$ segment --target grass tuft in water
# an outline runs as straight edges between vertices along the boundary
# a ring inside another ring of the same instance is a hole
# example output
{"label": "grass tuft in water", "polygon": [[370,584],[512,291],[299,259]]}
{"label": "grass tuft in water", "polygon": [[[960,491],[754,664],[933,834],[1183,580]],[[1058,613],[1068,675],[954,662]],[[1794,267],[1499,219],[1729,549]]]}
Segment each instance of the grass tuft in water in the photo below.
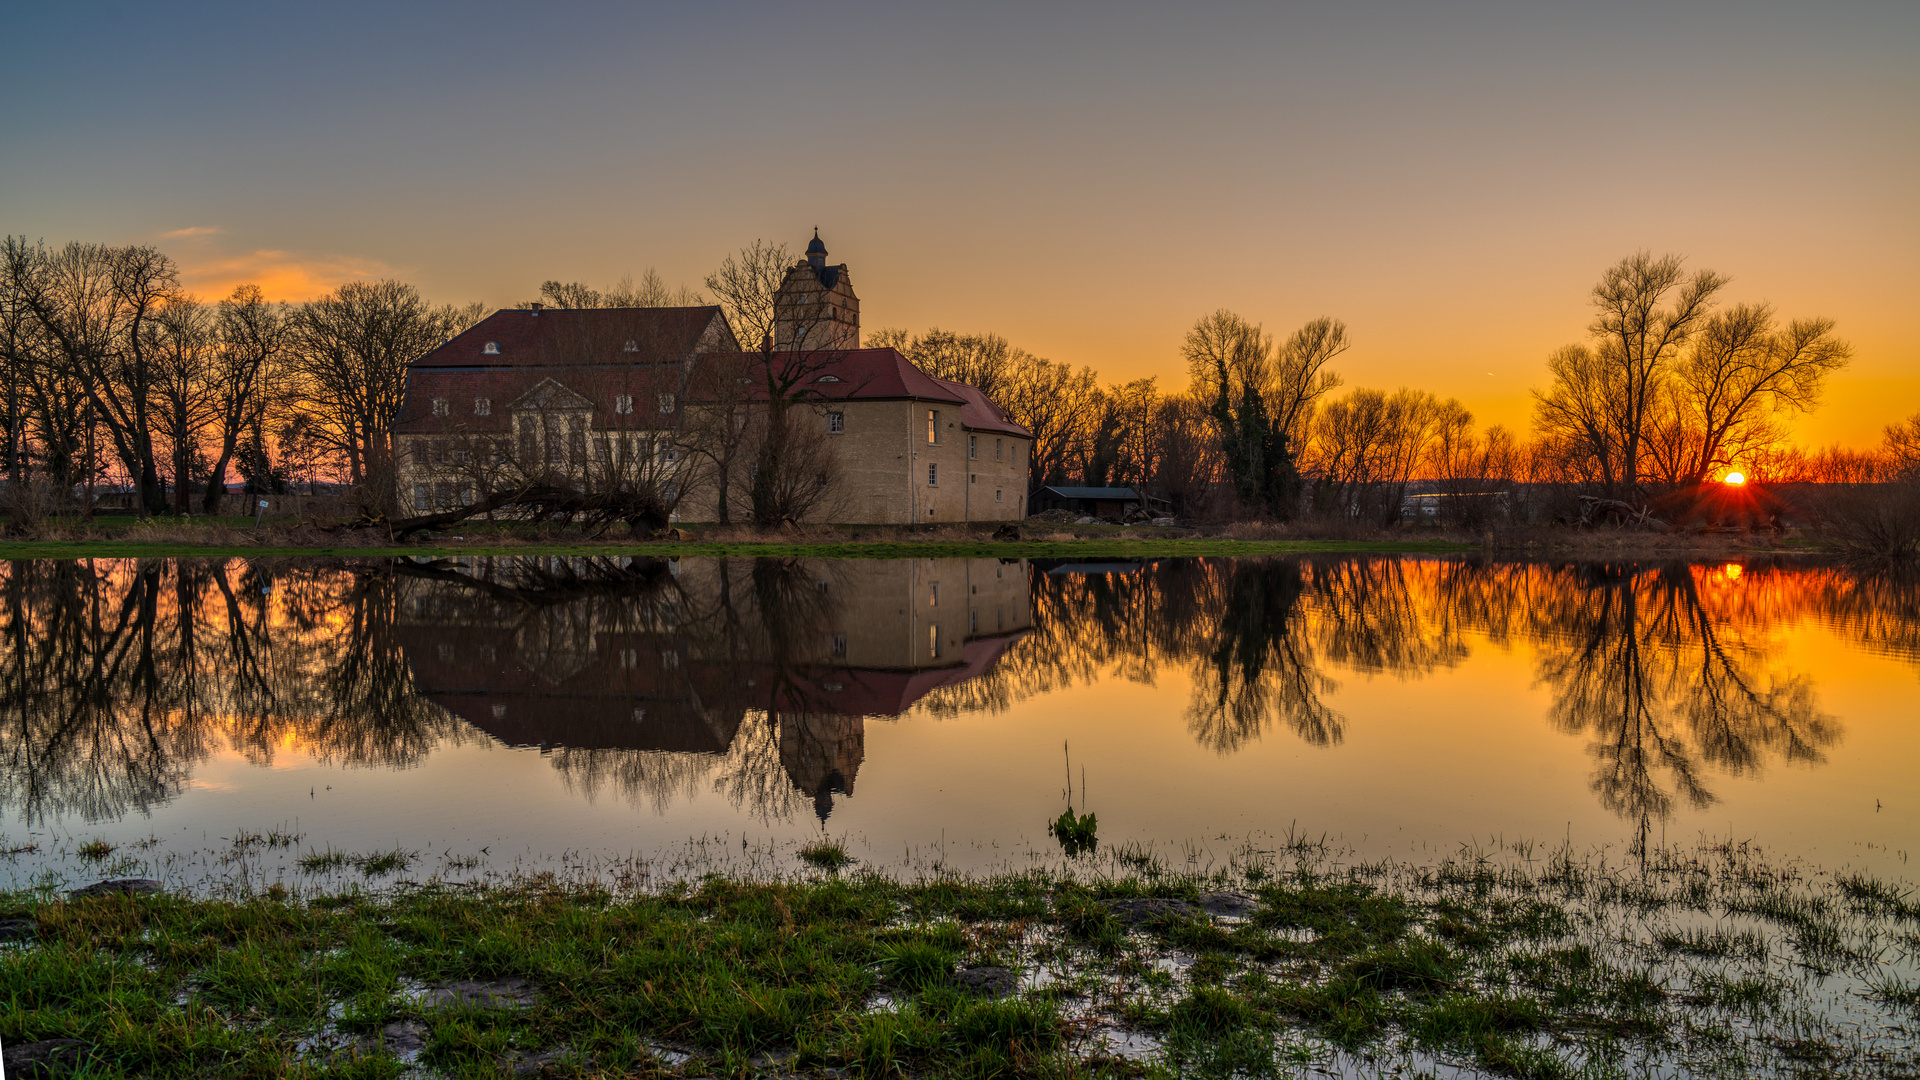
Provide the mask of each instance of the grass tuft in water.
{"label": "grass tuft in water", "polygon": [[821,840],[800,848],[797,853],[798,857],[808,864],[830,872],[836,872],[854,861],[838,841]]}

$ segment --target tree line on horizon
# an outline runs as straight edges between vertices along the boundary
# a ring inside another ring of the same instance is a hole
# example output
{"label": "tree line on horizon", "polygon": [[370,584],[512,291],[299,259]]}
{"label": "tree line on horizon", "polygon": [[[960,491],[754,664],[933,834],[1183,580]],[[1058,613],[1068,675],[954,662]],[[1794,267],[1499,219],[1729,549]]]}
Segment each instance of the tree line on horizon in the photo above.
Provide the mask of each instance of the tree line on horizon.
{"label": "tree line on horizon", "polygon": [[[1781,319],[1767,303],[1720,304],[1727,277],[1641,252],[1610,266],[1592,290],[1588,339],[1552,352],[1529,434],[1478,425],[1460,401],[1415,388],[1346,390],[1331,365],[1351,344],[1344,322],[1322,316],[1277,339],[1260,324],[1223,308],[1195,321],[1181,347],[1188,384],[1165,390],[1157,376],[1104,385],[1095,370],[1038,357],[994,333],[870,331],[864,344],[896,348],[927,373],[976,386],[1033,433],[1028,485],[1131,486],[1167,499],[1182,516],[1220,520],[1314,517],[1392,524],[1414,485],[1449,497],[1445,516],[1472,526],[1515,512],[1512,490],[1548,492],[1561,508],[1571,492],[1633,502],[1708,481],[1734,465],[1759,482],[1867,483],[1920,476],[1920,413],[1887,428],[1877,450],[1805,449],[1791,442],[1790,419],[1815,407],[1825,383],[1852,355],[1829,318]],[[307,303],[269,302],[256,284],[242,284],[217,302],[189,295],[171,258],[151,246],[72,243],[58,248],[9,236],[0,249],[0,359],[6,378],[0,469],[16,494],[35,485],[68,493],[93,480],[128,484],[142,513],[221,513],[230,477],[263,494],[328,480],[395,504],[393,427],[403,401],[408,364],[487,315],[485,304],[433,305],[403,281],[351,281]],[[772,324],[772,295],[792,259],[784,245],[755,242],[703,279],[708,292],[668,284],[652,270],[602,291],[579,281],[544,281],[540,299],[561,308],[720,305],[743,342],[759,341]],[[713,472],[722,486],[768,452],[729,446]],[[752,469],[757,504],[778,469]],[[782,407],[806,406],[803,398],[778,392]]]}

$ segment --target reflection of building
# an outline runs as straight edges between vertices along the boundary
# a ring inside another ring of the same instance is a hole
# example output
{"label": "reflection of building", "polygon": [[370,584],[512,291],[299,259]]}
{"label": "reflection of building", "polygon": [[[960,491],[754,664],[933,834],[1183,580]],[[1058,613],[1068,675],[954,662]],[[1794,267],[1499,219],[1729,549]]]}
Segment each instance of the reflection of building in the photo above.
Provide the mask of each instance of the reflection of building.
{"label": "reflection of building", "polygon": [[410,582],[396,627],[419,693],[509,746],[721,755],[733,748],[745,724],[766,722],[787,780],[825,815],[833,794],[849,794],[864,753],[864,718],[899,716],[932,691],[982,676],[1030,625],[1026,562],[989,559],[901,560],[680,560],[674,573],[624,579],[597,589],[543,590],[523,584],[532,561],[474,559],[460,570]]}

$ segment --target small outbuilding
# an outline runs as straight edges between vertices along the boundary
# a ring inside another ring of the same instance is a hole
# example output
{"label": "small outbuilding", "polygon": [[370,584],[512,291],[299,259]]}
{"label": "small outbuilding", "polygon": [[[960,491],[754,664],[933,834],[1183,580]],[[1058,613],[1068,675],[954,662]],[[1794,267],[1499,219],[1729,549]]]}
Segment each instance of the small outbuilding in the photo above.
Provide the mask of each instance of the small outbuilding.
{"label": "small outbuilding", "polygon": [[1145,496],[1131,488],[1045,486],[1035,493],[1030,501],[1032,511],[1060,510],[1102,518],[1122,519],[1130,512],[1138,509],[1158,513],[1166,512],[1165,500]]}

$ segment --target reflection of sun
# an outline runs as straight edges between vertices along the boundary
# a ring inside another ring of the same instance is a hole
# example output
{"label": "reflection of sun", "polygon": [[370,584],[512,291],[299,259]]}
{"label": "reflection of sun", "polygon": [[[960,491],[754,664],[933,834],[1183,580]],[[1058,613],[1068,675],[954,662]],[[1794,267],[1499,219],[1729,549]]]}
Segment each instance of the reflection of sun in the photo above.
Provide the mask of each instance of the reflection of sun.
{"label": "reflection of sun", "polygon": [[1742,485],[1746,482],[1746,478],[1743,473],[1737,472],[1729,472],[1724,479],[1724,483],[1733,486],[1738,486]]}
{"label": "reflection of sun", "polygon": [[1734,563],[1728,563],[1723,566],[1722,571],[1722,576],[1729,582],[1737,581],[1741,576],[1743,572],[1743,568],[1740,564]]}

